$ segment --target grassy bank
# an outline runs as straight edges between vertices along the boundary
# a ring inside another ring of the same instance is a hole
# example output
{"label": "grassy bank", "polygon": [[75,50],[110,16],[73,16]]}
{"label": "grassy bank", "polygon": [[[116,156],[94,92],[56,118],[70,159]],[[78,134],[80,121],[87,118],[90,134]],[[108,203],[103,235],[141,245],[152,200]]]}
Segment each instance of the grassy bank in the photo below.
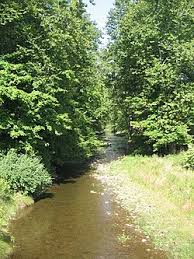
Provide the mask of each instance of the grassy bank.
{"label": "grassy bank", "polygon": [[[0,196],[0,258],[3,258],[11,252],[11,248],[12,242],[11,244],[12,239],[11,235],[8,231],[8,225],[11,219],[15,217],[16,213],[21,209],[32,204],[33,203],[33,199],[32,198],[18,193],[17,194],[6,192],[9,191],[5,188],[6,189],[1,189]],[[1,180],[1,187],[3,185]]]}
{"label": "grassy bank", "polygon": [[182,155],[177,156],[169,156],[162,158],[155,156],[151,157],[135,156],[127,156],[105,165],[99,165],[99,178],[113,190],[119,203],[131,213],[134,217],[135,223],[139,225],[142,230],[148,235],[157,248],[163,249],[168,252],[169,257],[189,259],[194,258],[194,172],[183,168],[180,164],[182,160]]}

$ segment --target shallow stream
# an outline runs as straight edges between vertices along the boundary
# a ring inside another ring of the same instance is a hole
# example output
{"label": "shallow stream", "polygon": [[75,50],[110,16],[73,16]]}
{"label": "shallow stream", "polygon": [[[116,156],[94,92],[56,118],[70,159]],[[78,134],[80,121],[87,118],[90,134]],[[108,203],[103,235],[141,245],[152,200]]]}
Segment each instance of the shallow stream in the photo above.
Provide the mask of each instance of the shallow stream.
{"label": "shallow stream", "polygon": [[[118,259],[165,258],[162,252],[155,250],[152,244],[146,241],[144,236],[137,231],[132,219],[115,201],[111,193],[97,180],[93,176],[94,170],[71,166],[61,174],[67,174],[71,176],[50,188],[46,195],[32,206],[23,210],[18,217],[12,224],[10,230],[15,239],[13,255],[9,258],[16,259],[75,259]],[[119,156],[117,155],[122,155],[126,150],[122,143],[121,138],[113,137],[109,139],[109,147],[104,155],[104,163]]]}

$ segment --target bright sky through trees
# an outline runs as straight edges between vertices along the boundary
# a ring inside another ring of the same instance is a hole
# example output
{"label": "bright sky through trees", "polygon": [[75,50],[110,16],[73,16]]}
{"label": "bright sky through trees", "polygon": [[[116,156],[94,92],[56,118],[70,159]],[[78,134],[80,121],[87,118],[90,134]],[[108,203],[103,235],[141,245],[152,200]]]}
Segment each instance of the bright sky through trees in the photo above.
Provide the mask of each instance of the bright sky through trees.
{"label": "bright sky through trees", "polygon": [[114,0],[95,0],[95,5],[90,4],[89,1],[90,0],[85,0],[86,4],[88,4],[88,11],[91,15],[92,20],[94,20],[97,24],[100,29],[105,33],[104,37],[103,44],[106,44],[107,38],[105,28],[108,13],[113,6]]}

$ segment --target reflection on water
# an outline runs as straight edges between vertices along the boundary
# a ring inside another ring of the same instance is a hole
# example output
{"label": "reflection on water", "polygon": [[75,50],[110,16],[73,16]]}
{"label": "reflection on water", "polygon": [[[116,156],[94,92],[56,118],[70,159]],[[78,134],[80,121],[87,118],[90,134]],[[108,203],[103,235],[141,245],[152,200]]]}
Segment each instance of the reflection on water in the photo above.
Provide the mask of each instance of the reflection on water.
{"label": "reflection on water", "polygon": [[[164,258],[164,255],[156,250],[149,244],[142,242],[142,236],[136,232],[129,215],[116,204],[108,191],[103,189],[102,185],[92,176],[92,170],[86,170],[85,173],[78,177],[74,173],[74,177],[64,180],[62,184],[57,184],[50,189],[48,194],[31,207],[26,209],[22,213],[23,215],[14,222],[11,227],[11,231],[15,239],[14,254],[10,257],[13,259],[49,259],[53,258],[76,259],[105,259],[123,259],[128,258],[132,259],[141,258]],[[115,143],[110,144],[105,155],[107,161],[118,155],[118,151],[114,150],[117,145],[114,141],[120,142],[117,137],[110,140]],[[124,246],[118,241],[118,237],[125,231],[129,237]],[[124,152],[120,146],[120,151]]]}

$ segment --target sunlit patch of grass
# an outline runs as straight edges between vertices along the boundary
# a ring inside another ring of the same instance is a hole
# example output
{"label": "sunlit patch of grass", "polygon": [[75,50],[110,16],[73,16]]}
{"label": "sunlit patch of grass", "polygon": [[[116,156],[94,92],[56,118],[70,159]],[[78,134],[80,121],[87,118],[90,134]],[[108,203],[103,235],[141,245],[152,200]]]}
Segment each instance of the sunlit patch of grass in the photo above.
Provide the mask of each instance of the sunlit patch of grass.
{"label": "sunlit patch of grass", "polygon": [[181,163],[182,154],[177,156],[168,156],[163,158],[156,156],[151,157],[143,156],[127,156],[116,161],[111,162],[105,169],[110,177],[111,180],[118,198],[125,208],[136,213],[137,216],[136,223],[141,226],[145,233],[151,236],[152,240],[158,248],[161,248],[169,252],[173,258],[181,258],[188,259],[193,258],[194,254],[194,171],[190,170],[187,170],[180,165]]}
{"label": "sunlit patch of grass", "polygon": [[161,158],[156,156],[150,157],[146,157],[138,156],[132,157],[128,156],[124,158],[123,157],[122,162],[117,161],[112,163],[111,168],[111,172],[120,171],[124,172],[134,181],[142,185],[151,190],[159,192],[173,202],[178,206],[184,210],[186,203],[191,205],[194,200],[194,172],[186,169],[180,166],[174,164],[170,159],[166,158]]}

